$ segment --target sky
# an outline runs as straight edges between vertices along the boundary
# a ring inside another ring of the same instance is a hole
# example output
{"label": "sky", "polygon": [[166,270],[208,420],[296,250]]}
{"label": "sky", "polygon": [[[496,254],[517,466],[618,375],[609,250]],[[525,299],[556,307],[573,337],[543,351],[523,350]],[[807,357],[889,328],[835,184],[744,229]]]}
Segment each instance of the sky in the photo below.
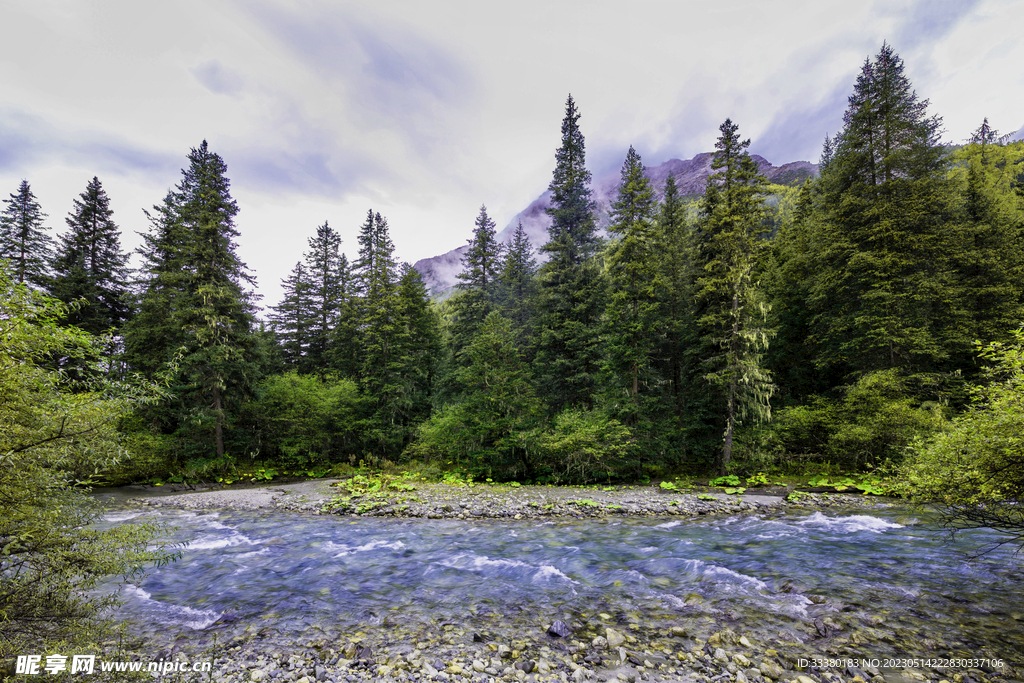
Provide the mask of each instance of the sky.
{"label": "sky", "polygon": [[577,100],[589,167],[596,177],[617,171],[632,144],[648,166],[712,150],[721,123],[728,116],[752,142],[749,150],[776,164],[818,159],[825,134],[837,132],[859,68],[887,41],[905,61],[905,74],[944,122],[944,140],[961,143],[985,118],[1002,133],[1024,132],[1024,0],[753,1],[749,0],[521,0],[501,3],[476,0],[276,0],[0,0],[0,197],[5,198],[26,178],[47,215],[51,235],[66,232],[65,217],[91,177],[98,176],[110,198],[126,251],[137,248],[148,223],[143,210],[157,204],[179,180],[188,152],[205,140],[225,161],[238,205],[239,254],[256,277],[264,306],[279,302],[281,281],[300,259],[317,227],[327,221],[343,238],[342,249],[354,257],[358,228],[370,208],[387,216],[398,259],[411,262],[465,245],[483,203],[500,229],[548,187],[567,94]]}

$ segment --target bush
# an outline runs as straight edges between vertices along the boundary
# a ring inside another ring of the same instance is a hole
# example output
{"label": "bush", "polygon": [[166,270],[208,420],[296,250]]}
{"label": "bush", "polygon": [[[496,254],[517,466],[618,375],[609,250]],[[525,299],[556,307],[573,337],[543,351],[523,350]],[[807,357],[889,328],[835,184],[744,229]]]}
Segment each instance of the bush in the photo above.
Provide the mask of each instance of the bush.
{"label": "bush", "polygon": [[[102,368],[89,366],[87,359],[101,357],[105,343],[74,328],[62,328],[56,323],[68,313],[63,304],[12,282],[0,263],[0,657],[39,650],[48,643],[86,644],[103,639],[98,616],[117,596],[99,597],[87,592],[108,574],[135,575],[148,563],[168,560],[171,556],[147,546],[157,530],[145,525],[122,525],[106,532],[90,528],[102,511],[79,485],[123,456],[116,424],[132,407],[157,396],[156,390],[102,382]],[[69,385],[64,374],[44,370],[39,364],[56,358],[75,359],[96,379],[93,386]]]}
{"label": "bush", "polygon": [[875,468],[885,463],[901,463],[915,439],[932,433],[941,428],[944,413],[936,402],[922,402],[913,398],[907,386],[908,380],[893,369],[868,373],[846,389],[842,399],[837,401],[815,396],[808,404],[778,410],[771,424],[762,430],[759,450],[773,453],[777,464],[813,461],[833,463],[849,469]]}
{"label": "bush", "polygon": [[1024,330],[1015,330],[1011,343],[978,344],[979,357],[991,363],[984,376],[988,383],[972,388],[973,402],[966,412],[954,419],[948,429],[928,439],[918,439],[904,473],[906,481],[918,502],[938,502],[944,506],[947,523],[953,526],[990,527],[1006,533],[1007,540],[1024,548],[1024,461]]}
{"label": "bush", "polygon": [[365,404],[352,380],[290,373],[268,377],[258,386],[256,399],[246,406],[245,415],[255,433],[254,452],[287,465],[304,466],[313,462],[337,461],[358,450],[359,442],[357,425]]}
{"label": "bush", "polygon": [[529,449],[535,477],[558,484],[566,483],[581,484],[617,478],[635,478],[641,474],[634,449],[635,444],[629,428],[599,412],[568,409],[557,415],[548,428],[531,436]]}

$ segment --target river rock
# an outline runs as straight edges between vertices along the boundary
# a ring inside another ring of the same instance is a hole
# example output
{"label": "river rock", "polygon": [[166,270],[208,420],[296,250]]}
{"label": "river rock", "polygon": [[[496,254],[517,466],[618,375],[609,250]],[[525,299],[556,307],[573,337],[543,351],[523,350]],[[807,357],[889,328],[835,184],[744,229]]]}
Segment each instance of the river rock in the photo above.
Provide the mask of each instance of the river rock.
{"label": "river rock", "polygon": [[591,646],[595,649],[603,650],[609,648],[609,642],[605,637],[601,636],[597,636],[592,640]]}
{"label": "river rock", "polygon": [[502,659],[507,659],[511,657],[511,649],[507,645],[503,644],[498,644],[496,650],[498,656]]}
{"label": "river rock", "polygon": [[479,673],[484,672],[487,667],[485,663],[477,659],[478,660],[473,660],[472,665],[473,670]]}
{"label": "river rock", "polygon": [[261,669],[255,669],[250,672],[250,681],[257,682],[265,680],[268,677],[267,672]]}
{"label": "river rock", "polygon": [[571,635],[572,631],[562,620],[556,620],[551,624],[547,630],[547,634],[553,637],[563,638]]}
{"label": "river rock", "polygon": [[754,648],[751,642],[746,636],[741,636],[738,641],[740,645],[746,648],[750,649]]}
{"label": "river rock", "polygon": [[611,628],[606,628],[606,639],[609,647],[614,649],[622,645],[625,641],[625,635]]}
{"label": "river rock", "polygon": [[758,667],[762,675],[776,680],[782,677],[783,673],[783,668],[774,662],[766,659],[767,660],[762,661]]}
{"label": "river rock", "polygon": [[816,681],[808,676],[804,675],[800,675],[795,679],[796,683],[817,683]]}
{"label": "river rock", "polygon": [[545,675],[551,672],[551,666],[546,659],[542,658],[537,662],[537,670],[540,674]]}
{"label": "river rock", "polygon": [[724,649],[719,647],[714,650],[713,656],[714,660],[720,662],[725,663],[729,661],[729,655]]}
{"label": "river rock", "polygon": [[745,668],[749,668],[751,664],[750,660],[741,654],[734,654],[732,660],[739,666]]}

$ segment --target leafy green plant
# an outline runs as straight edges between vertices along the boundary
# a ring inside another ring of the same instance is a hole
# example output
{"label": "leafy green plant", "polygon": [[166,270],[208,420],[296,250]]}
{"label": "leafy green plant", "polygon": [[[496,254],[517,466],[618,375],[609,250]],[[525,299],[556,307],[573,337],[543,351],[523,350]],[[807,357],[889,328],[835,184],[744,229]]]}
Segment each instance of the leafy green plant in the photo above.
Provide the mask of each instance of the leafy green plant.
{"label": "leafy green plant", "polygon": [[727,494],[741,494],[745,492],[746,488],[742,487],[727,487],[722,490]]}
{"label": "leafy green plant", "polygon": [[708,494],[699,494],[697,497],[698,499],[703,500],[710,501],[714,501],[718,500],[718,498],[712,495]]}
{"label": "leafy green plant", "polygon": [[746,479],[746,484],[749,486],[761,486],[769,484],[769,479],[767,474],[763,472],[759,472],[753,475],[752,475]]}
{"label": "leafy green plant", "polygon": [[741,482],[737,475],[728,475],[712,479],[709,484],[716,487],[723,486],[739,487]]}

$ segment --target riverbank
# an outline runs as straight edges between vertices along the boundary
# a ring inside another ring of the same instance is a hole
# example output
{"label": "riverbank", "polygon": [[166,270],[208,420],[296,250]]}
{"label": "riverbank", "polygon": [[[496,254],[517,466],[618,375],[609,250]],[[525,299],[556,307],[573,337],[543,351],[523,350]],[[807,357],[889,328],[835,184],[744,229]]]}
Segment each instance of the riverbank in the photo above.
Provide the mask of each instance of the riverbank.
{"label": "riverbank", "polygon": [[188,492],[148,497],[149,491],[140,488],[138,503],[150,506],[163,506],[194,510],[222,509],[245,510],[277,510],[317,514],[438,519],[473,519],[582,518],[612,516],[696,516],[712,514],[738,514],[765,510],[871,507],[888,505],[886,500],[871,496],[834,493],[797,493],[796,497],[783,491],[752,489],[740,495],[711,491],[699,493],[674,491],[653,486],[558,487],[554,486],[516,486],[496,484],[458,485],[439,483],[396,484],[407,487],[366,491],[366,487],[353,485],[350,480],[321,479],[280,485]]}

